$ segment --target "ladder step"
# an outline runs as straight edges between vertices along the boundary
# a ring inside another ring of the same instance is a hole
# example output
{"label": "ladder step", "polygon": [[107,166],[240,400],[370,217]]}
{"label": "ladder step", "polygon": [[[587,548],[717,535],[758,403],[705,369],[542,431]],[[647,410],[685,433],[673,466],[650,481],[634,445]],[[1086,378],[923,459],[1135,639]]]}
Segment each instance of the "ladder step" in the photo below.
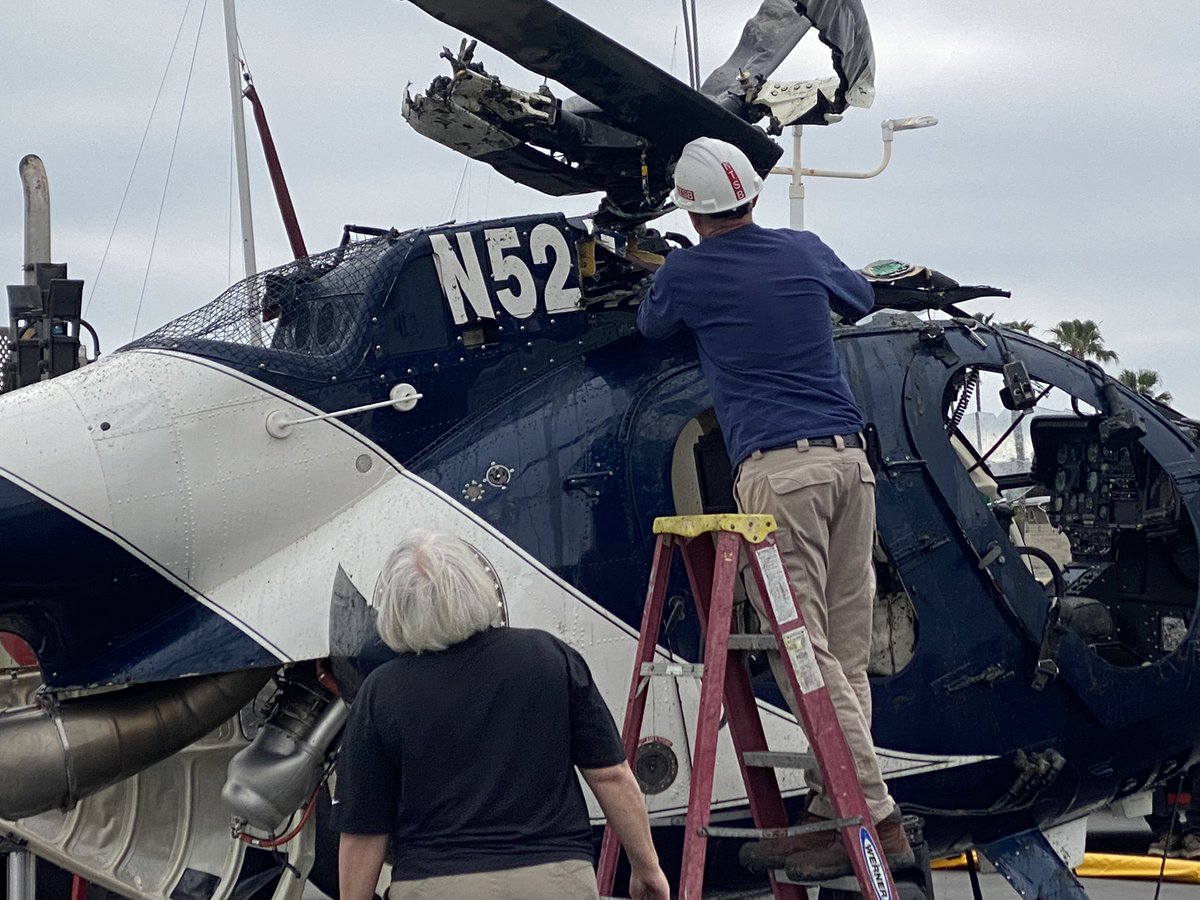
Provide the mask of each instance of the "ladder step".
{"label": "ladder step", "polygon": [[788,877],[784,869],[774,870],[775,881],[778,883],[805,886],[818,886],[824,889],[852,892],[859,895],[860,889],[855,876],[850,875],[822,881],[801,881],[792,879]]}
{"label": "ladder step", "polygon": [[752,650],[777,650],[778,646],[773,635],[765,634],[730,634],[728,644],[729,650],[747,651]]}
{"label": "ladder step", "polygon": [[708,837],[769,839],[834,830],[860,824],[862,819],[858,816],[839,819],[826,820],[785,828],[745,828],[714,826],[709,826],[699,829],[701,834]]}
{"label": "ladder step", "polygon": [[704,664],[672,662],[668,663],[642,663],[639,674],[643,678],[654,676],[692,677],[701,678],[704,673]]}
{"label": "ladder step", "polygon": [[767,751],[749,751],[743,754],[743,760],[746,766],[768,768],[785,768],[810,769],[816,767],[816,760],[814,755],[810,753]]}

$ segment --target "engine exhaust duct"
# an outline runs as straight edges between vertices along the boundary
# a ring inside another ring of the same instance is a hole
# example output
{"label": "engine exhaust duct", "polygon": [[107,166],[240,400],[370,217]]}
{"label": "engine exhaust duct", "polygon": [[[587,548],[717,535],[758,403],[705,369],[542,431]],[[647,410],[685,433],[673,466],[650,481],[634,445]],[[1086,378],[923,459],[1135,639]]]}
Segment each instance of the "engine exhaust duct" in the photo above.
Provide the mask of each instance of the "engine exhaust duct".
{"label": "engine exhaust duct", "polygon": [[21,777],[0,779],[0,818],[17,819],[55,809],[69,809],[81,799],[138,772],[188,746],[237,713],[267,683],[272,671],[260,669],[202,676],[133,687],[96,696],[75,698],[40,708],[28,707],[0,714],[0,740],[7,770],[21,773]]}

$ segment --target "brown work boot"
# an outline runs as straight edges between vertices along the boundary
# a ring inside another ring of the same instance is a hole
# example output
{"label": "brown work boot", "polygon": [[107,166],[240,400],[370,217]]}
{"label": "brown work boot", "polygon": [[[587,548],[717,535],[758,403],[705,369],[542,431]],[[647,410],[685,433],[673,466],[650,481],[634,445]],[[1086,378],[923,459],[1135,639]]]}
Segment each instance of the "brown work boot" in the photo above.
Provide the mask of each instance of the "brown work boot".
{"label": "brown work boot", "polygon": [[[796,853],[786,859],[785,870],[790,879],[806,882],[828,880],[851,874],[853,870],[850,858],[842,841],[836,839],[820,848]],[[897,809],[875,825],[880,846],[891,871],[915,865],[915,855],[904,831],[901,814]]]}
{"label": "brown work boot", "polygon": [[[831,842],[838,839],[838,831],[827,829],[794,835],[749,842],[741,847],[738,858],[741,864],[755,871],[779,868],[793,855],[810,853],[822,849]],[[813,825],[830,820],[806,811],[799,820],[798,825]]]}

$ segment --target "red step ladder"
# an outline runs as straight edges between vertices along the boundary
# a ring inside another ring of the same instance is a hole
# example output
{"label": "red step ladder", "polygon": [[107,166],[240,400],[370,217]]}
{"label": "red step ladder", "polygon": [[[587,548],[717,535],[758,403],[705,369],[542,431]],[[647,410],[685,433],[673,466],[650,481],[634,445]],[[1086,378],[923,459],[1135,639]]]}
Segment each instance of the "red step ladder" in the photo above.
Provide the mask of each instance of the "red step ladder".
{"label": "red step ladder", "polygon": [[[700,675],[701,684],[678,898],[684,900],[701,899],[708,837],[767,838],[816,830],[812,825],[789,828],[774,769],[817,763],[836,817],[826,827],[838,829],[851,860],[858,888],[866,899],[895,900],[897,892],[857,778],[852,758],[812,649],[805,622],[794,599],[774,537],[775,519],[766,515],[709,515],[657,518],[653,525],[657,538],[622,734],[627,759],[634,761],[647,699],[646,681],[654,675]],[[729,654],[754,649],[779,651],[801,711],[801,722],[813,755],[770,752],[768,748],[747,671],[737,660],[729,666]],[[675,546],[683,557],[705,641],[703,665],[653,662]],[[709,825],[718,733],[723,705],[756,829],[717,828]],[[732,634],[734,588],[743,551],[764,602],[772,634]],[[605,826],[597,879],[601,897],[612,893],[621,844],[610,826]],[[806,900],[805,888],[770,874],[774,900]]]}

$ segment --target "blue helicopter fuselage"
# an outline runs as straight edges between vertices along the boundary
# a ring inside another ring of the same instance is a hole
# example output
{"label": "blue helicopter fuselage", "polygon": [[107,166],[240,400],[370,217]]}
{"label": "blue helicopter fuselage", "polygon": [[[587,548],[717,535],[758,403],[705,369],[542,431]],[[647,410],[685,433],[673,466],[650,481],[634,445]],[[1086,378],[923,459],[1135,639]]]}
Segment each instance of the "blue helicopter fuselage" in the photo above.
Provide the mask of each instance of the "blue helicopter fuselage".
{"label": "blue helicopter fuselage", "polygon": [[[598,605],[630,634],[639,623],[657,516],[729,505],[719,472],[697,450],[699,435],[715,433],[710,401],[690,335],[655,345],[637,334],[634,316],[641,275],[615,277],[627,248],[609,246],[559,215],[530,217],[388,235],[267,273],[123,349],[120,355],[192,356],[314,410],[331,413],[386,401],[394,384],[410,384],[422,397],[408,413],[385,407],[343,416],[342,424],[417,478],[431,485]],[[876,635],[904,651],[872,679],[875,742],[918,773],[892,781],[896,798],[923,810],[932,847],[942,849],[1072,817],[1143,788],[1186,763],[1200,743],[1200,658],[1195,630],[1195,522],[1200,521],[1200,470],[1192,438],[1153,403],[1127,395],[1145,421],[1145,437],[1112,457],[1112,469],[1140,473],[1140,508],[1061,520],[1071,537],[1106,534],[1109,544],[1080,555],[1114,619],[1106,636],[1061,628],[1052,651],[1056,675],[1035,689],[1052,603],[949,438],[946,409],[967,370],[1000,372],[1005,357],[958,322],[890,321],[836,329],[842,364],[869,426],[875,461],[881,574],[892,579],[904,623]],[[0,530],[25,538],[33,571],[9,574],[0,602],[0,625],[27,637],[38,651],[50,688],[148,681],[297,659],[259,632],[214,614],[175,579],[131,556],[113,531],[93,527],[52,500],[53,486],[29,484],[10,473],[0,484]],[[1097,410],[1106,407],[1102,384],[1087,366],[1029,337],[1007,335],[1032,377]],[[1090,437],[1047,431],[1034,453],[1055,497],[1076,495],[1054,484],[1056,471],[1084,472]],[[689,603],[682,603],[659,643],[690,660],[699,656],[699,627]],[[782,707],[772,681],[760,674],[756,683],[762,699]],[[0,412],[9,422],[38,410],[17,405],[21,391]],[[1042,451],[1068,448],[1058,470]],[[62,563],[60,541],[69,531],[72,562]],[[1168,643],[1166,620],[1183,622],[1183,631]],[[687,582],[678,572],[672,593],[686,598]]]}

